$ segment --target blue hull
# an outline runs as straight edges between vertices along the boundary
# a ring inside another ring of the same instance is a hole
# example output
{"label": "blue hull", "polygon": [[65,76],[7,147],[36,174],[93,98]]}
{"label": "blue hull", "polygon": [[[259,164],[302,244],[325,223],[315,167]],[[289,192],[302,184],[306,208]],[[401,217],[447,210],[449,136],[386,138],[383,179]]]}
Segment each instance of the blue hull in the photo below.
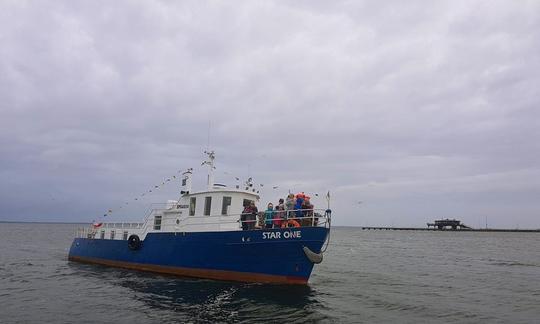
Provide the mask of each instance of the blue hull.
{"label": "blue hull", "polygon": [[187,276],[226,280],[257,282],[292,283],[306,284],[313,269],[313,264],[306,256],[303,250],[304,245],[314,252],[319,253],[330,229],[319,227],[302,227],[297,228],[241,231],[205,232],[149,233],[138,250],[129,250],[127,241],[121,240],[75,238],[72,244],[69,253],[69,260],[74,261],[100,264],[139,270]]}

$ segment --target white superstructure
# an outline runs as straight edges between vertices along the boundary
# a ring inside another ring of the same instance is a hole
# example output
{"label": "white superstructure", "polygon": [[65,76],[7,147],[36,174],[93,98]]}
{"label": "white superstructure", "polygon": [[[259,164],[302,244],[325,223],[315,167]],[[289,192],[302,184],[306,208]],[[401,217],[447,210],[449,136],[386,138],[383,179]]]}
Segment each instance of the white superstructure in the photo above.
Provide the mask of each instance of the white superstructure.
{"label": "white superstructure", "polygon": [[213,152],[205,152],[209,158],[204,162],[209,168],[207,183],[208,187],[205,191],[191,192],[192,180],[192,168],[183,173],[181,196],[179,200],[169,200],[164,208],[154,209],[148,214],[143,223],[104,223],[97,227],[78,229],[78,237],[87,237],[126,240],[130,235],[135,234],[144,239],[147,234],[153,232],[197,232],[241,230],[240,216],[246,204],[253,202],[257,203],[260,198],[249,180],[243,187],[237,186],[229,188],[222,184],[213,183],[213,175],[215,154]]}
{"label": "white superstructure", "polygon": [[[242,231],[241,214],[245,206],[252,202],[257,203],[260,199],[258,193],[254,188],[250,177],[243,186],[237,185],[232,189],[223,184],[214,183],[213,177],[215,153],[211,152],[206,152],[208,159],[201,164],[208,166],[207,190],[192,193],[192,169],[189,169],[182,174],[182,180],[181,197],[177,200],[170,200],[161,208],[152,209],[146,217],[143,223],[105,223],[94,225],[88,228],[79,228],[75,236],[80,237],[100,239],[126,240],[132,235],[136,235],[143,241],[148,233],[157,232],[170,232],[175,233],[198,232],[233,231]],[[298,222],[302,222],[309,226],[329,226],[329,210],[320,210],[306,209],[306,214],[311,215],[304,217],[294,217]]]}

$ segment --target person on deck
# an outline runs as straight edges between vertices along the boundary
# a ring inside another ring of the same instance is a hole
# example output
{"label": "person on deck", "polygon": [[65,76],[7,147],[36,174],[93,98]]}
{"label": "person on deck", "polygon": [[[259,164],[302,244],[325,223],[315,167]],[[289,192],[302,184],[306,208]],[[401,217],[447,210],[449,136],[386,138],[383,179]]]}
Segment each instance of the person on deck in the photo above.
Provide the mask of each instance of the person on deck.
{"label": "person on deck", "polygon": [[249,228],[249,224],[248,220],[250,217],[251,213],[251,209],[250,205],[246,205],[244,208],[244,210],[242,211],[240,219],[241,223],[242,230],[248,230]]}
{"label": "person on deck", "polygon": [[289,194],[287,197],[285,204],[285,205],[287,212],[287,218],[291,218],[294,217],[294,213],[293,211],[296,203],[295,199],[294,194]]}
{"label": "person on deck", "polygon": [[313,210],[314,206],[310,201],[310,197],[306,195],[303,203],[302,208],[304,211],[304,217],[307,217],[303,219],[302,224],[304,226],[311,226],[314,221],[312,218],[314,214],[313,215]]}
{"label": "person on deck", "polygon": [[285,210],[284,200],[280,197],[278,205],[276,207],[276,211],[274,214],[273,218],[273,222],[274,228],[281,228],[282,222],[286,221]]}
{"label": "person on deck", "polygon": [[297,195],[296,199],[296,203],[294,207],[294,208],[296,211],[296,217],[301,219],[298,220],[300,223],[304,215],[304,211],[303,213],[302,208],[304,200],[304,195]]}
{"label": "person on deck", "polygon": [[273,204],[271,203],[269,203],[265,212],[265,228],[267,228],[268,229],[273,227],[273,219],[275,212],[273,209]]}
{"label": "person on deck", "polygon": [[255,229],[257,221],[258,208],[256,206],[254,201],[251,201],[250,205],[251,213],[248,218],[249,224],[248,228],[251,230]]}

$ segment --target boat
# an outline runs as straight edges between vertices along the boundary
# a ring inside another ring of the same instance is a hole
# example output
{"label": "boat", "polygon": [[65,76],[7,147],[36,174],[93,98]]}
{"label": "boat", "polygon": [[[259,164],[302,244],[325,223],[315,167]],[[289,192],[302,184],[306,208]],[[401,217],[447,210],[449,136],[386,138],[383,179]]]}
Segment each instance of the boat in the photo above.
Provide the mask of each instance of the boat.
{"label": "boat", "polygon": [[[78,229],[69,251],[68,261],[87,263],[180,276],[232,281],[287,284],[307,284],[315,264],[321,262],[328,243],[331,225],[331,213],[328,193],[328,209],[296,210],[284,213],[283,227],[263,228],[255,218],[243,217],[244,206],[261,201],[260,197],[250,178],[245,184],[228,187],[223,184],[214,183],[215,152],[206,152],[207,157],[203,164],[208,166],[207,189],[192,192],[192,182],[193,168],[182,173],[182,186],[179,200],[168,200],[166,206],[151,209],[142,222],[101,223]],[[251,222],[252,226],[246,226],[246,222]]]}

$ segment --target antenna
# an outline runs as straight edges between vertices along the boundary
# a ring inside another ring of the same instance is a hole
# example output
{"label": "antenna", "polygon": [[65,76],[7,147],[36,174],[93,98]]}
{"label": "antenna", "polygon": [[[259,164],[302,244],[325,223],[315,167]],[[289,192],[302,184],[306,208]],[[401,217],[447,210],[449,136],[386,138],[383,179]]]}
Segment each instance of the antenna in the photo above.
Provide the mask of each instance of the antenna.
{"label": "antenna", "polygon": [[207,140],[207,144],[206,151],[210,151],[210,134],[211,126],[211,122],[209,119],[208,123],[208,127]]}

